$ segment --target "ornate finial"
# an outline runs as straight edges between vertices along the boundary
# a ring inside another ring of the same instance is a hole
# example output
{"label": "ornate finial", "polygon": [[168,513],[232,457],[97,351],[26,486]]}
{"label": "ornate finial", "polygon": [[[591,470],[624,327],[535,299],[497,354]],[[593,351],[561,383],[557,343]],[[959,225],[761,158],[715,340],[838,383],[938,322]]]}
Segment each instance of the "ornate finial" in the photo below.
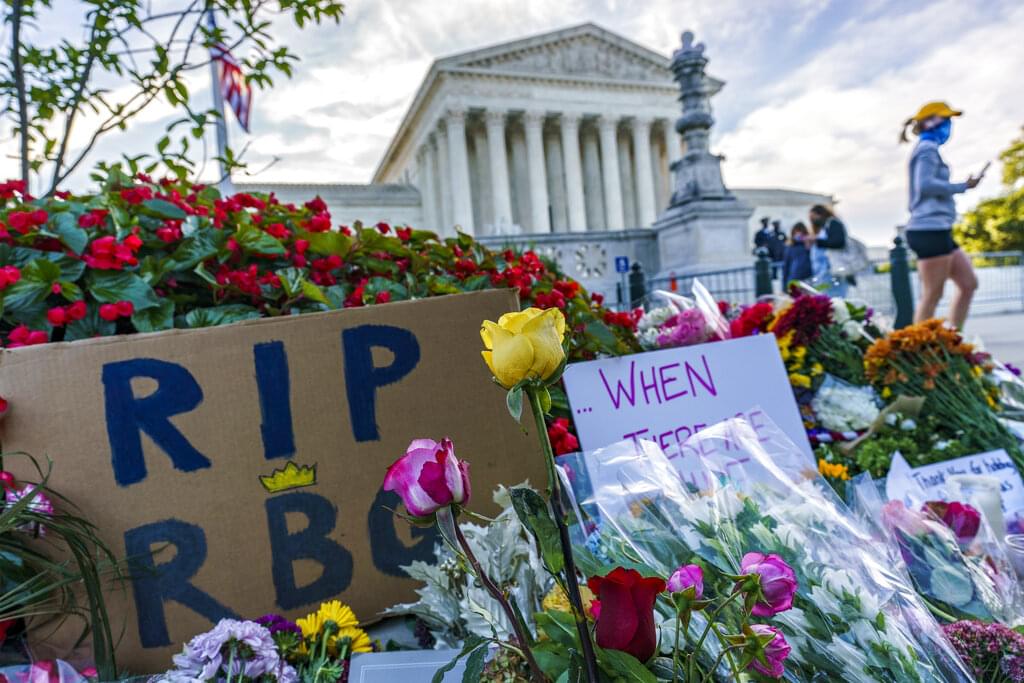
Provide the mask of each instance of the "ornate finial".
{"label": "ornate finial", "polygon": [[694,35],[692,31],[687,30],[683,32],[681,37],[683,50],[692,48],[694,37]]}

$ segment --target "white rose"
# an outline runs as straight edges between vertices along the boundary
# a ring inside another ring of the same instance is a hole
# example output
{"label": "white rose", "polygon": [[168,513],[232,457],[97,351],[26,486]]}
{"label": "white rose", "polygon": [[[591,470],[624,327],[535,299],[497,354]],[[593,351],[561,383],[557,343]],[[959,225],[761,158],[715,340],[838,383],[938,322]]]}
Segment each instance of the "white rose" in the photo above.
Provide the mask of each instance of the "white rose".
{"label": "white rose", "polygon": [[842,324],[842,331],[845,336],[850,339],[857,339],[864,335],[863,327],[861,323],[851,319]]}

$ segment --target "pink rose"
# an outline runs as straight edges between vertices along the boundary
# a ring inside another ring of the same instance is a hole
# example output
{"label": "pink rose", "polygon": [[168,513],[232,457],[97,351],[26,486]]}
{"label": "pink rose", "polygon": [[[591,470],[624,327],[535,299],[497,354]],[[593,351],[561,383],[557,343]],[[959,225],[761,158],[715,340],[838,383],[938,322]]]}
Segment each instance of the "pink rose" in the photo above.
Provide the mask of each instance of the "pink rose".
{"label": "pink rose", "polygon": [[763,648],[761,657],[756,657],[748,667],[764,675],[780,679],[784,673],[784,662],[791,652],[791,648],[780,631],[773,627],[761,624],[754,624],[749,628],[759,637],[774,636]]}
{"label": "pink rose", "polygon": [[700,566],[693,564],[681,566],[672,574],[667,583],[667,588],[670,593],[681,593],[689,588],[693,587],[695,592],[694,599],[699,600],[703,598],[703,573]]}
{"label": "pink rose", "polygon": [[754,616],[767,617],[789,610],[792,606],[797,587],[797,581],[793,570],[779,555],[750,552],[741,559],[741,574],[757,575],[764,600],[756,602],[751,612]]}
{"label": "pink rose", "polygon": [[383,488],[387,491],[395,491],[401,497],[406,508],[411,515],[422,517],[431,515],[441,508],[451,504],[462,505],[468,502],[470,495],[469,464],[455,458],[452,441],[446,437],[439,443],[429,439],[418,439],[411,442],[405,454],[389,467],[385,476]]}
{"label": "pink rose", "polygon": [[884,525],[890,532],[896,529],[913,536],[919,536],[929,533],[929,528],[923,515],[907,508],[901,500],[892,500],[883,506],[881,512],[881,519]]}

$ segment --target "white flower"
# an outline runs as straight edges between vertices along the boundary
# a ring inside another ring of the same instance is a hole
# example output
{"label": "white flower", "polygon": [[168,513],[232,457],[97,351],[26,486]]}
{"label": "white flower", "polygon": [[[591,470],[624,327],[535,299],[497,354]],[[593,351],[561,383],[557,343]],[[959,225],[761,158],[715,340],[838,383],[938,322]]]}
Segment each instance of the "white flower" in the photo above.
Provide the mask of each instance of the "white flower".
{"label": "white flower", "polygon": [[850,315],[846,300],[839,298],[835,298],[831,299],[832,315],[834,322],[841,324],[850,320]]}
{"label": "white flower", "polygon": [[864,336],[864,328],[861,322],[853,320],[849,320],[842,324],[842,331],[845,336],[850,339],[857,339]]}
{"label": "white flower", "polygon": [[812,602],[823,612],[841,617],[842,611],[841,604],[833,594],[822,586],[816,585],[810,589],[810,597]]}
{"label": "white flower", "polygon": [[934,449],[940,451],[946,450],[950,445],[952,441],[946,440],[938,440],[934,445]]}
{"label": "white flower", "polygon": [[819,390],[812,401],[811,406],[820,422],[826,429],[842,432],[863,430],[870,426],[878,416],[879,410],[875,400],[874,392],[868,387],[858,387],[839,385],[828,385]]}
{"label": "white flower", "polygon": [[802,546],[806,543],[807,537],[801,525],[786,523],[780,523],[775,531],[778,538],[784,545],[792,549],[798,548]]}
{"label": "white flower", "polygon": [[856,620],[849,624],[853,635],[862,648],[870,650],[872,643],[879,641],[879,635],[876,629],[870,622],[863,620]]}
{"label": "white flower", "polygon": [[910,418],[906,418],[900,422],[899,426],[901,430],[906,431],[912,431],[917,428],[916,422]]}
{"label": "white flower", "polygon": [[825,568],[822,575],[822,584],[836,596],[841,597],[845,594],[853,595],[857,595],[857,590],[856,583],[850,572],[845,569]]}
{"label": "white flower", "polygon": [[642,316],[637,324],[638,330],[643,331],[654,329],[656,330],[677,312],[674,308],[666,306],[653,309]]}
{"label": "white flower", "polygon": [[896,426],[900,416],[896,413],[892,412],[886,415],[885,419],[885,423],[890,426]]}

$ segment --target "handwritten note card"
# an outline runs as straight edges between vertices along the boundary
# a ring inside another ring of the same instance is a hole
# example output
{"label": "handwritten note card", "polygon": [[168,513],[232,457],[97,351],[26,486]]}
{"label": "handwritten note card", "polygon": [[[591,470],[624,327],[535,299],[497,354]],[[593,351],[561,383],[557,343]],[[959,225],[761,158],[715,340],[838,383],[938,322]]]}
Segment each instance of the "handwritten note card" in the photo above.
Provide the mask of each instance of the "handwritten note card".
{"label": "handwritten note card", "polygon": [[1024,530],[1024,480],[1006,452],[1001,449],[929,465],[912,468],[898,451],[894,457],[886,482],[886,495],[891,500],[901,500],[913,504],[919,504],[918,498],[923,495],[926,500],[949,500],[951,478],[964,475],[989,476],[998,479],[1000,484],[1003,514],[1008,531],[1018,533]]}
{"label": "handwritten note card", "polygon": [[683,473],[689,469],[677,458],[697,459],[706,455],[685,442],[692,435],[708,426],[732,417],[745,417],[756,431],[774,422],[812,462],[812,451],[773,335],[758,336],[572,364],[566,370],[564,378],[573,416],[583,449],[589,451],[625,440],[653,440]]}

